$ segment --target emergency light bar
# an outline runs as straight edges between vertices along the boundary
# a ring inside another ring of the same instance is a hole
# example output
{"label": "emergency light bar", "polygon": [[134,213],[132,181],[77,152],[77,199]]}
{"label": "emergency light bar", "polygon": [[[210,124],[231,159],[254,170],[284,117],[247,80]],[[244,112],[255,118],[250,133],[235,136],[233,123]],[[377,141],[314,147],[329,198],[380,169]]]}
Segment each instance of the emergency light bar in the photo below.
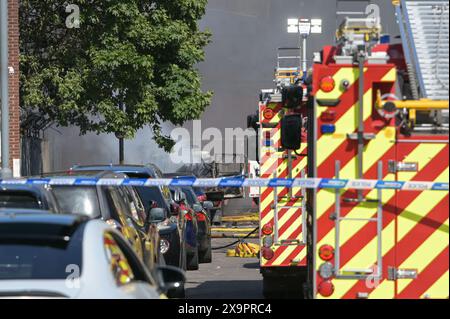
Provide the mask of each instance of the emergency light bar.
{"label": "emergency light bar", "polygon": [[207,178],[204,179],[191,177],[167,179],[131,179],[109,178],[89,178],[61,177],[59,178],[44,178],[38,179],[34,178],[24,179],[6,179],[0,180],[0,187],[3,185],[47,185],[82,186],[145,186],[149,187],[156,186],[183,186],[206,187],[278,187],[287,188],[300,187],[310,189],[380,189],[420,191],[430,190],[431,191],[449,191],[449,183],[418,181],[396,181],[374,180],[357,179],[353,180],[347,179],[309,178],[290,179],[278,178],[267,179],[263,178],[258,178],[250,179],[241,177]]}

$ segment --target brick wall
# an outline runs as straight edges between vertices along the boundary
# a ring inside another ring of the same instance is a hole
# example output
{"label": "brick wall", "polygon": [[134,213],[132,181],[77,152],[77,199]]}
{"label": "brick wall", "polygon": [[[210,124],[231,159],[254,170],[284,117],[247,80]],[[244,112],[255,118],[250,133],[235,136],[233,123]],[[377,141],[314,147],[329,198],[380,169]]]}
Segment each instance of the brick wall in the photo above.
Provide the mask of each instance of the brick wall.
{"label": "brick wall", "polygon": [[10,99],[9,112],[10,118],[9,122],[10,138],[10,167],[13,168],[13,159],[20,159],[20,141],[19,96],[19,0],[8,0],[9,16],[9,66],[14,68],[14,74],[10,74],[9,81],[9,89]]}

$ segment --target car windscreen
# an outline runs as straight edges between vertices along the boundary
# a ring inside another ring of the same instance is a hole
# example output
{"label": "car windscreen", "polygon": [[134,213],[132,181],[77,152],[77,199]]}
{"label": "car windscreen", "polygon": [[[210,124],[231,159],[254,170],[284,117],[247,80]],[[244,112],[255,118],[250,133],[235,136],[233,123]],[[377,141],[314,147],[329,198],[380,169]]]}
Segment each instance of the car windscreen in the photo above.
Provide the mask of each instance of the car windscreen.
{"label": "car windscreen", "polygon": [[39,200],[34,193],[30,192],[22,191],[0,191],[0,208],[12,208],[35,209],[40,209],[41,207]]}
{"label": "car windscreen", "polygon": [[155,187],[151,187],[137,186],[139,187],[135,187],[142,201],[146,211],[149,211],[150,207],[150,201],[154,201],[156,202],[158,207],[161,208],[165,209],[167,208],[167,204],[163,196],[161,191],[158,187],[154,186]]}
{"label": "car windscreen", "polygon": [[87,216],[91,218],[97,218],[101,216],[101,213],[99,205],[99,201],[96,186],[59,186],[54,185],[53,188],[53,192],[61,209],[61,212]]}
{"label": "car windscreen", "polygon": [[81,275],[82,269],[82,232],[77,230],[68,242],[66,238],[55,239],[55,238],[23,238],[10,239],[0,238],[0,280],[27,280],[31,279],[42,280],[47,280],[66,279],[76,271],[77,275]]}
{"label": "car windscreen", "polygon": [[[124,173],[130,178],[135,178],[144,179],[153,178],[146,173],[130,172],[122,172]],[[167,186],[161,185],[163,186],[159,186],[159,188],[161,191],[163,197],[166,202],[170,202],[171,198],[170,190],[169,190],[168,186]]]}

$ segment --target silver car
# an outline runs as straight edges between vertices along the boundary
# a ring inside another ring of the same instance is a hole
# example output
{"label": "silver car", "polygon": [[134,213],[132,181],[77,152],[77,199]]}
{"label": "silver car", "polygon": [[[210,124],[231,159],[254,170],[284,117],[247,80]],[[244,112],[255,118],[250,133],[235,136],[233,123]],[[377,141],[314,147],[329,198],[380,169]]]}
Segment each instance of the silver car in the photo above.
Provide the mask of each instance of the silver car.
{"label": "silver car", "polygon": [[0,214],[0,282],[0,298],[106,298],[111,299],[122,298],[154,299],[165,298],[165,294],[183,285],[185,279],[183,272],[168,266],[160,267],[153,277],[121,234],[107,224],[99,220],[90,220],[81,216],[52,214],[41,210],[13,210],[7,211],[3,210]]}

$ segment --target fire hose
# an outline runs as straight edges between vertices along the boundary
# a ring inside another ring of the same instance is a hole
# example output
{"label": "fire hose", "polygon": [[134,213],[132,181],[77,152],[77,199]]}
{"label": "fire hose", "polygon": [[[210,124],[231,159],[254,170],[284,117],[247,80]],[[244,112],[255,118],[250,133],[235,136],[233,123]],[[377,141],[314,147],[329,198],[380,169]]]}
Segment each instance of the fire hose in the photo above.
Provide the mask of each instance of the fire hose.
{"label": "fire hose", "polygon": [[248,238],[257,231],[259,230],[259,226],[257,227],[245,236],[244,237],[237,240],[229,244],[222,246],[216,247],[212,247],[212,250],[217,250],[227,248],[234,245],[239,243],[245,239]]}

